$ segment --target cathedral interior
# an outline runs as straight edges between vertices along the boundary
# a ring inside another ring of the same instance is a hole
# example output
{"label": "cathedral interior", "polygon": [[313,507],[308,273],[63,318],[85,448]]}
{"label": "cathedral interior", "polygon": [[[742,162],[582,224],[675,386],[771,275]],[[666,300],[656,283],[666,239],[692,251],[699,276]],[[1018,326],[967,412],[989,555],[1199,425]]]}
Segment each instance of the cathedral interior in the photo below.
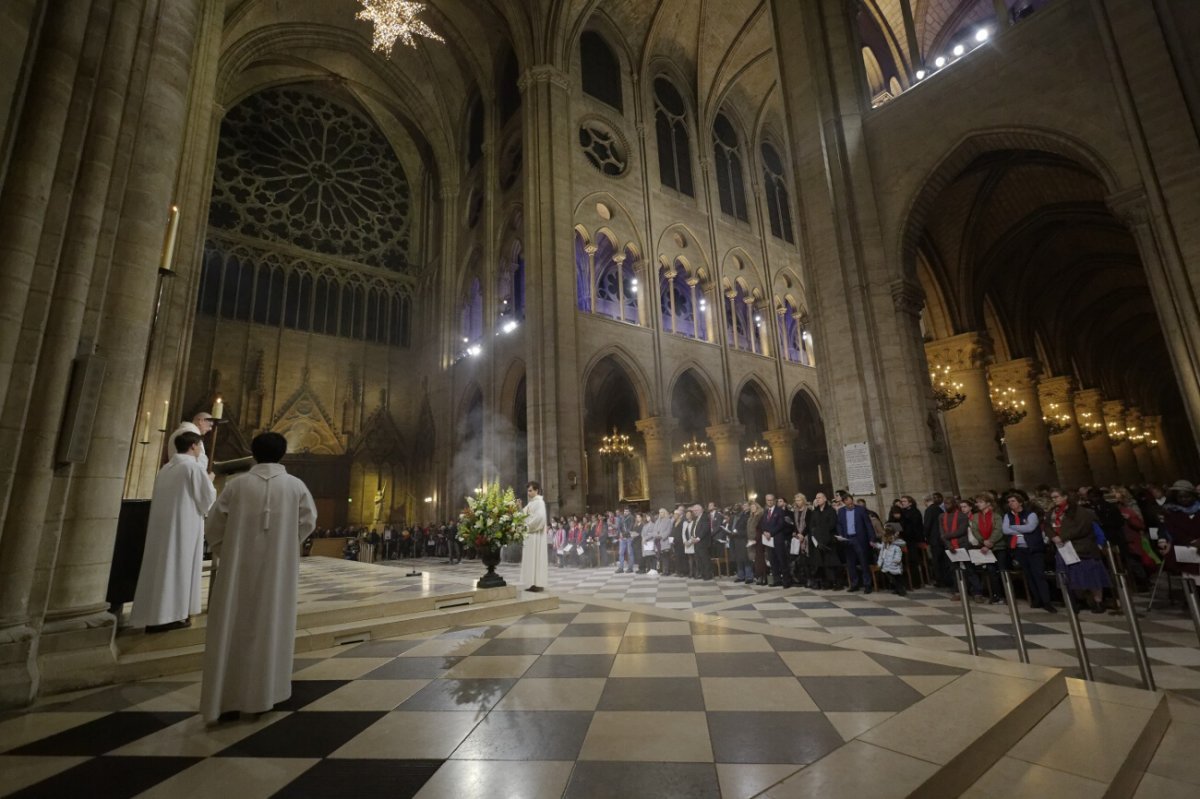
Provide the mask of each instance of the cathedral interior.
{"label": "cathedral interior", "polygon": [[1200,4],[1171,0],[427,0],[411,41],[383,42],[356,0],[7,0],[0,7],[0,595],[0,706],[81,685],[80,673],[111,656],[116,627],[104,598],[122,501],[149,497],[172,430],[198,412],[221,409],[211,456],[217,463],[245,458],[255,434],[276,431],[288,439],[287,467],[313,492],[321,527],[447,521],[483,483],[541,481],[552,515],[830,491],[849,486],[880,511],[896,496],[1058,486],[1167,484],[1200,471]]}

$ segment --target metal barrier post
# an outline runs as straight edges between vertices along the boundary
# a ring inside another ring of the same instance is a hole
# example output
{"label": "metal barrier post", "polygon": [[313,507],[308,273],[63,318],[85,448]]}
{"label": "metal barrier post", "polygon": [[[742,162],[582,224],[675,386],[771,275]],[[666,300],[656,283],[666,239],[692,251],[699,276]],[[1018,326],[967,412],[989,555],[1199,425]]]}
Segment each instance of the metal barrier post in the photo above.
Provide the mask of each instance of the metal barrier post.
{"label": "metal barrier post", "polygon": [[1144,687],[1148,690],[1155,691],[1155,685],[1150,664],[1146,653],[1144,641],[1137,618],[1128,584],[1128,575],[1117,567],[1117,561],[1111,546],[1104,546],[1116,581],[1121,603],[1124,610]]}
{"label": "metal barrier post", "polygon": [[1001,579],[1010,613],[1020,661],[1027,664],[1030,662],[1021,624],[1019,613],[1012,587],[1010,575],[1006,569],[998,569]]}
{"label": "metal barrier post", "polygon": [[1197,599],[1197,591],[1200,587],[1191,580],[1189,576],[1185,575],[1182,577],[1183,583],[1183,588],[1193,622],[1198,638],[1200,640],[1200,604]]}
{"label": "metal barrier post", "polygon": [[962,604],[964,619],[964,623],[967,635],[970,655],[978,656],[978,647],[973,622],[973,617],[965,577],[965,565],[959,561],[956,573],[956,579],[960,600]]}
{"label": "metal barrier post", "polygon": [[1085,680],[1092,681],[1093,677],[1080,622],[1075,610],[1074,601],[1066,584],[1065,575],[1061,572],[1056,572],[1057,580],[1062,594],[1068,617],[1082,675]]}

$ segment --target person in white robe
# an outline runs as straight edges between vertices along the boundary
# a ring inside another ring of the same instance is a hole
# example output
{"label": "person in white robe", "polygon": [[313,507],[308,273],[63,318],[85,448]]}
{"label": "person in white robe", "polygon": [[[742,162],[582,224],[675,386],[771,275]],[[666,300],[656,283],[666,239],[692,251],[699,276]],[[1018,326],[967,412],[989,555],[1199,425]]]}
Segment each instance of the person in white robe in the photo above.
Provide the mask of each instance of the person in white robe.
{"label": "person in white robe", "polygon": [[286,451],[286,440],[278,433],[263,433],[253,439],[251,447],[256,463],[249,471],[230,480],[222,491],[205,531],[218,566],[211,590],[202,676],[200,711],[205,722],[211,724],[232,713],[258,714],[290,698],[296,625],[299,561],[303,542],[316,528],[316,507],[308,488],[279,463]]}
{"label": "person in white robe", "polygon": [[146,544],[130,619],[131,627],[145,627],[150,634],[188,626],[190,616],[200,614],[204,519],[217,497],[212,481],[198,459],[201,445],[199,434],[187,433],[174,438],[175,455],[160,470],[155,481],[148,520]]}
{"label": "person in white robe", "polygon": [[528,502],[525,507],[527,531],[523,546],[521,569],[521,581],[529,591],[538,592],[543,591],[548,582],[548,553],[546,536],[547,522],[547,512],[539,483],[531,480],[527,485]]}
{"label": "person in white robe", "polygon": [[[170,447],[180,433],[189,432],[199,435],[202,439],[212,430],[214,423],[212,415],[207,412],[200,412],[195,415],[190,422],[184,422],[167,437]],[[208,456],[203,442],[201,440],[199,461],[206,472],[210,472]]]}

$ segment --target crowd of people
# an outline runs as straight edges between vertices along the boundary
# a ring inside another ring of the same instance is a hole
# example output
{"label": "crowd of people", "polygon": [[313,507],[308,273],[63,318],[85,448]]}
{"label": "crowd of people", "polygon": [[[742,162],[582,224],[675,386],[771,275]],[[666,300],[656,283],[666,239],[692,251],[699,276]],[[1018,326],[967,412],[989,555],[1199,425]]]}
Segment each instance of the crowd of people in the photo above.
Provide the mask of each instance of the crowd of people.
{"label": "crowd of people", "polygon": [[[364,526],[350,526],[317,529],[314,538],[345,539],[342,554],[343,559],[374,563],[403,558],[447,558],[453,563],[461,561],[462,549],[457,537],[458,528],[455,522],[403,526],[385,525],[381,529]],[[312,549],[312,539],[306,542],[306,549]]]}

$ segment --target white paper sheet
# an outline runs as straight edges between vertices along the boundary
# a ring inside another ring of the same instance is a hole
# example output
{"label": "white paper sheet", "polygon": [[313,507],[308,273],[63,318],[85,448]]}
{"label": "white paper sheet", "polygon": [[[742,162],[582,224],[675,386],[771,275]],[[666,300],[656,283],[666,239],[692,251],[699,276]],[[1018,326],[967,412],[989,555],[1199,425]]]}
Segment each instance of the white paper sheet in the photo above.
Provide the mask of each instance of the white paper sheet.
{"label": "white paper sheet", "polygon": [[773,538],[770,534],[764,533],[761,538],[763,545],[773,548],[775,546]]}
{"label": "white paper sheet", "polygon": [[790,543],[790,554],[794,556],[799,555],[800,551],[800,545],[801,543],[799,539],[793,538]]}
{"label": "white paper sheet", "polygon": [[980,549],[972,549],[967,551],[971,563],[975,565],[982,565],[996,563],[997,559],[993,552],[989,551],[985,552]]}
{"label": "white paper sheet", "polygon": [[585,551],[584,546],[582,545],[576,545],[576,550],[579,555],[583,555]]}
{"label": "white paper sheet", "polygon": [[1200,553],[1194,548],[1190,546],[1179,546],[1174,546],[1175,559],[1177,563],[1200,564]]}
{"label": "white paper sheet", "polygon": [[1159,528],[1155,527],[1148,528],[1148,532],[1150,540],[1157,541],[1159,537]]}
{"label": "white paper sheet", "polygon": [[1058,548],[1058,552],[1061,556],[1065,565],[1073,565],[1081,562],[1081,558],[1077,554],[1072,542],[1068,541]]}
{"label": "white paper sheet", "polygon": [[943,551],[951,562],[969,562],[970,558],[969,551],[965,549],[961,549],[953,550],[947,549]]}

